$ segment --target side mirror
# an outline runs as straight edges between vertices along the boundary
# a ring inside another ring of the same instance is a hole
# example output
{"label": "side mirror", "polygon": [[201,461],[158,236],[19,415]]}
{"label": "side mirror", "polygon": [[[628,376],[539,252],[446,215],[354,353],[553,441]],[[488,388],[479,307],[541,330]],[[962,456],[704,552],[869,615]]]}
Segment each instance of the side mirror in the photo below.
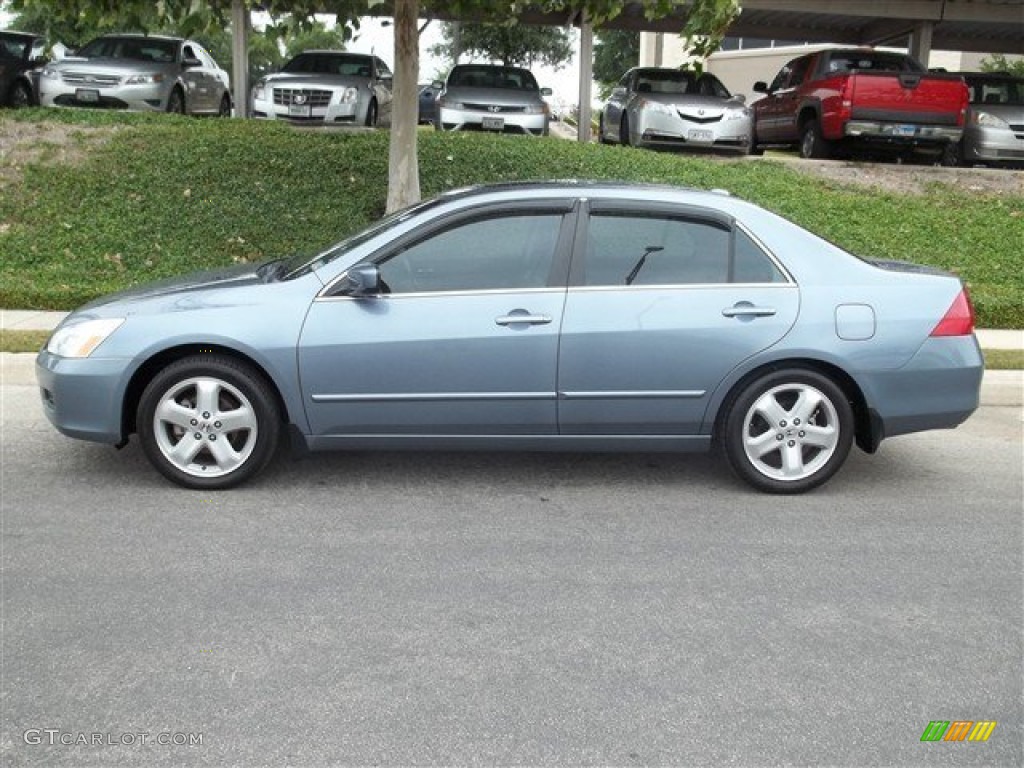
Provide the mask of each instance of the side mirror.
{"label": "side mirror", "polygon": [[553,92],[551,88],[547,87],[539,89],[542,96],[552,96]]}
{"label": "side mirror", "polygon": [[769,92],[768,89],[767,83],[763,81],[758,81],[754,83],[753,90],[754,92],[767,94]]}
{"label": "side mirror", "polygon": [[182,65],[185,69],[202,67],[203,65],[201,61],[197,58],[191,57],[187,57],[183,60]]}
{"label": "side mirror", "polygon": [[735,101],[741,104],[745,104],[746,100],[746,94],[733,94],[731,98]]}
{"label": "side mirror", "polygon": [[344,279],[342,293],[346,295],[357,296],[375,295],[381,293],[381,280],[378,266],[370,263],[361,263],[348,270]]}
{"label": "side mirror", "polygon": [[436,80],[431,83],[431,87],[439,91],[443,89],[444,84],[441,80]]}
{"label": "side mirror", "polygon": [[611,92],[610,97],[614,99],[620,99],[625,97],[627,92],[626,87],[622,86],[615,86]]}

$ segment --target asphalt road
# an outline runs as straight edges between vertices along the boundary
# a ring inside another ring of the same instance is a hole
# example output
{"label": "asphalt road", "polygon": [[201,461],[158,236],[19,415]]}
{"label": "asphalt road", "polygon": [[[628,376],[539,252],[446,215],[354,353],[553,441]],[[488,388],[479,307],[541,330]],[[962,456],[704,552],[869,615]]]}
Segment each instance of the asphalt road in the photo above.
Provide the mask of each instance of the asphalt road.
{"label": "asphalt road", "polygon": [[[31,386],[2,388],[3,725],[0,752],[2,765],[265,765],[386,764],[649,765],[778,764],[1021,765],[1023,761],[1022,409],[985,406],[960,430],[893,439],[873,458],[856,452],[833,483],[803,498],[771,498],[747,491],[710,457],[341,454],[278,462],[260,482],[215,496],[172,488],[148,467],[135,443],[122,452],[59,437],[44,420]],[[986,743],[921,743],[921,734],[931,720],[998,721]],[[203,743],[168,747],[155,741],[191,739]]]}

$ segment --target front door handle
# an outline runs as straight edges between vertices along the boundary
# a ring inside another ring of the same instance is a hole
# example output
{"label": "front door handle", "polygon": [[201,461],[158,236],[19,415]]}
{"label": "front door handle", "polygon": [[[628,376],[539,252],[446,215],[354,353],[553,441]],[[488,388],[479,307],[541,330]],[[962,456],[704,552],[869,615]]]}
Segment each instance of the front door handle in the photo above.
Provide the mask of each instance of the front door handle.
{"label": "front door handle", "polygon": [[542,325],[551,323],[552,319],[549,315],[537,315],[531,314],[523,310],[514,310],[508,314],[495,319],[496,324],[503,326],[518,325]]}
{"label": "front door handle", "polygon": [[722,315],[729,318],[736,317],[767,317],[776,315],[776,309],[769,307],[761,307],[745,302],[740,303],[722,310]]}

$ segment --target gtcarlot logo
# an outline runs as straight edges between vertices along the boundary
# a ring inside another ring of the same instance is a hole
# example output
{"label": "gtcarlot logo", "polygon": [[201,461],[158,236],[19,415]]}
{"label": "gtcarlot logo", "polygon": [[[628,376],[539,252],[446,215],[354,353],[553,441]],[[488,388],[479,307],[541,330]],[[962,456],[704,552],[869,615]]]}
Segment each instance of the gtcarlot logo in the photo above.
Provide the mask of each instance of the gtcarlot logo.
{"label": "gtcarlot logo", "polygon": [[153,733],[149,732],[74,732],[51,728],[32,728],[24,731],[22,740],[28,745],[65,746],[143,746],[155,744],[161,746],[203,746],[204,733],[164,732]]}
{"label": "gtcarlot logo", "polygon": [[996,721],[931,721],[925,729],[920,740],[924,742],[936,742],[940,741],[951,742],[967,741],[974,742],[984,742],[988,740],[997,725]]}

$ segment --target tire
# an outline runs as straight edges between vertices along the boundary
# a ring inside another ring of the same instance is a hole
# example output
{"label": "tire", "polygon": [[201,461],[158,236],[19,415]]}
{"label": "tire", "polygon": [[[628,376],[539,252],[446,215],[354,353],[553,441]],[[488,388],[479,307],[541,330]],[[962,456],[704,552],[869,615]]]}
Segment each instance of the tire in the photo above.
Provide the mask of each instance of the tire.
{"label": "tire", "polygon": [[598,138],[598,142],[601,144],[608,144],[609,142],[605,135],[605,124],[604,113],[602,112],[599,117]]}
{"label": "tire", "polygon": [[169,113],[185,114],[186,108],[184,95],[180,88],[176,86],[172,90],[168,100],[167,111]]}
{"label": "tire", "polygon": [[828,377],[810,370],[793,368],[768,372],[747,385],[732,399],[725,412],[721,436],[725,455],[732,469],[740,478],[761,491],[779,494],[801,493],[821,485],[837,472],[848,456],[854,437],[854,417],[849,401],[841,389]]}
{"label": "tire", "polygon": [[8,103],[11,108],[15,109],[32,107],[33,101],[31,90],[26,83],[20,81],[15,83],[11,88],[8,97]]}
{"label": "tire", "polygon": [[217,114],[218,117],[231,117],[231,100],[229,94],[225,93],[222,97]]}
{"label": "tire", "polygon": [[961,140],[958,142],[950,142],[944,147],[939,161],[942,166],[949,167],[957,167],[966,165],[964,158],[963,144]]}
{"label": "tire", "polygon": [[763,156],[765,151],[763,147],[758,144],[757,139],[756,130],[752,127],[751,131],[750,142],[747,147],[746,154],[754,156]]}
{"label": "tire", "polygon": [[365,126],[374,128],[377,126],[378,118],[378,108],[376,100],[374,99],[370,101],[367,109],[367,113],[365,122]]}
{"label": "tire", "polygon": [[622,146],[631,146],[633,145],[628,115],[624,112],[622,116],[620,126],[619,141]]}
{"label": "tire", "polygon": [[223,355],[195,355],[172,363],[153,378],[143,392],[137,411],[138,434],[145,454],[156,469],[173,482],[192,489],[216,490],[234,486],[250,478],[262,469],[274,455],[281,431],[281,420],[275,397],[264,378],[247,365]]}
{"label": "tire", "polygon": [[800,154],[802,158],[809,159],[827,159],[831,154],[831,143],[824,139],[821,134],[820,126],[816,120],[809,120],[805,125],[801,133]]}

